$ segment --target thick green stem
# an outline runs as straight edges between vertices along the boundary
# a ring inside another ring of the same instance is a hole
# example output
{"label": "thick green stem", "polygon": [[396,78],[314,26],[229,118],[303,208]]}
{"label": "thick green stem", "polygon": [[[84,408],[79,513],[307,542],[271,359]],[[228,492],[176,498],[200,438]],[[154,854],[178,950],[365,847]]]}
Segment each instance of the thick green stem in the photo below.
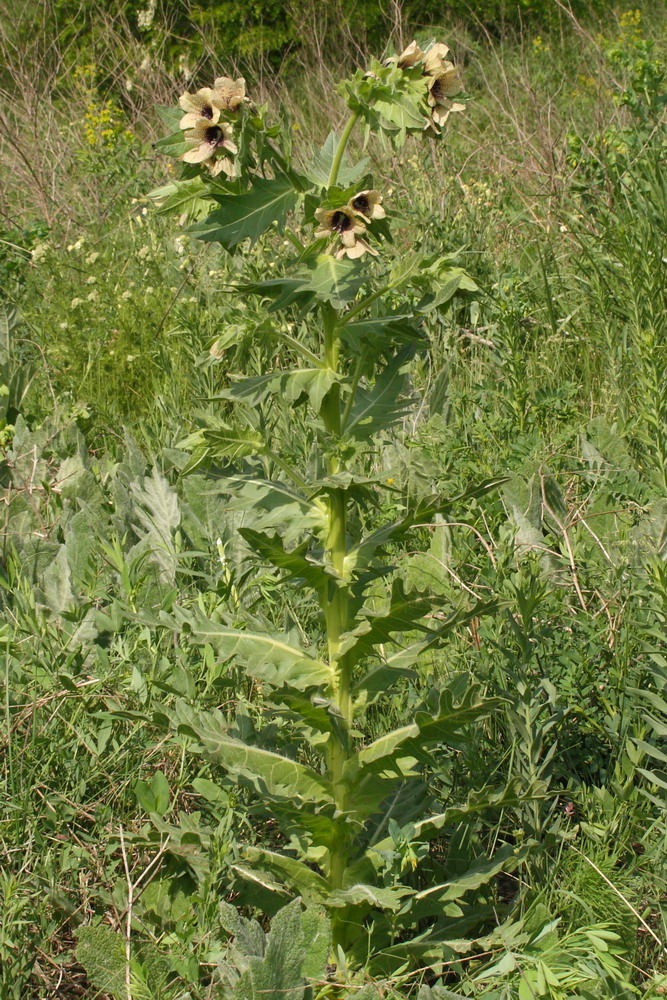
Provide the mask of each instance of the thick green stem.
{"label": "thick green stem", "polygon": [[[329,858],[329,878],[335,888],[342,887],[348,854],[345,814],[349,807],[347,785],[344,772],[346,763],[352,752],[349,733],[352,722],[351,673],[345,657],[340,655],[341,637],[348,627],[348,597],[345,577],[347,504],[345,490],[331,489],[328,499],[328,528],[326,542],[327,554],[335,574],[322,593],[322,605],[326,628],[328,660],[332,670],[332,680],[330,694],[340,711],[338,723],[330,737],[328,758],[329,776],[333,786],[336,811]],[[341,432],[341,403],[339,385],[334,385],[323,401],[321,415],[326,429],[334,445]],[[336,326],[338,317],[330,306],[323,306],[324,334],[324,361],[333,371],[337,371],[339,344]],[[341,472],[342,464],[339,456],[333,448],[327,460],[327,471],[330,476]]]}
{"label": "thick green stem", "polygon": [[327,187],[330,188],[336,184],[340,167],[346,146],[355,125],[359,117],[359,112],[353,112],[348,121],[342,133],[335,152],[328,180]]}

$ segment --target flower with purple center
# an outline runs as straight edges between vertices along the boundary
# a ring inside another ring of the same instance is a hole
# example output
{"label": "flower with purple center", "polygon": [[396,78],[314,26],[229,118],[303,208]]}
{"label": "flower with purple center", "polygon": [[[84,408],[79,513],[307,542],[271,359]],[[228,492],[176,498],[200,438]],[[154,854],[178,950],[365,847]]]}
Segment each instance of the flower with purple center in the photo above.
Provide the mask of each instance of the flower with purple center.
{"label": "flower with purple center", "polygon": [[315,212],[315,218],[319,223],[319,227],[314,234],[316,238],[337,236],[341,244],[336,252],[337,259],[346,256],[352,259],[360,257],[368,251],[373,255],[378,254],[363,240],[358,238],[366,233],[366,227],[351,207],[347,206],[330,210],[320,207]]}
{"label": "flower with purple center", "polygon": [[181,158],[184,162],[194,164],[205,162],[211,174],[215,176],[223,170],[229,176],[234,176],[235,170],[233,161],[230,157],[238,152],[237,145],[231,140],[232,128],[227,122],[219,121],[216,125],[204,119],[200,119],[193,128],[185,132],[185,139],[195,144],[191,149],[182,154]]}

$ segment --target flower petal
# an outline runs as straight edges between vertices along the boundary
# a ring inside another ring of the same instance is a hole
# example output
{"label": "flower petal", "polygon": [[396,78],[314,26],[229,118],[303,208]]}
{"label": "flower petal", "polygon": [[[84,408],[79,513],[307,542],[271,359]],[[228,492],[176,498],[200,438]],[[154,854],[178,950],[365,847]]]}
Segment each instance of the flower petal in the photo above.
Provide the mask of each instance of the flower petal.
{"label": "flower petal", "polygon": [[185,163],[200,163],[212,157],[215,151],[210,143],[201,143],[199,146],[183,154],[181,158]]}
{"label": "flower petal", "polygon": [[443,65],[450,51],[448,46],[443,43],[436,42],[427,52],[424,57],[424,72],[428,75],[435,75],[440,72]]}
{"label": "flower petal", "polygon": [[423,57],[424,53],[414,39],[403,51],[398,58],[397,65],[401,68],[410,68],[420,61]]}

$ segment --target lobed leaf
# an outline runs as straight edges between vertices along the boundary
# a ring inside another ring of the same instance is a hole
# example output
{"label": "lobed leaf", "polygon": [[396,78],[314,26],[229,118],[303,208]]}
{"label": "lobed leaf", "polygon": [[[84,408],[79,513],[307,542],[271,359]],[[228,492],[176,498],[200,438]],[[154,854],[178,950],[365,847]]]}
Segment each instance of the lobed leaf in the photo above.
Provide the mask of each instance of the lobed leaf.
{"label": "lobed leaf", "polygon": [[286,685],[299,690],[327,685],[331,682],[331,669],[329,665],[318,660],[304,650],[290,644],[284,636],[249,632],[212,621],[201,615],[176,607],[174,619],[180,628],[186,626],[197,640],[214,644],[224,660],[234,658],[242,663],[250,676],[266,681],[276,687]]}
{"label": "lobed leaf", "polygon": [[290,799],[300,803],[320,806],[332,804],[333,792],[330,782],[308,767],[279,754],[250,745],[230,736],[221,728],[218,717],[214,713],[198,712],[179,702],[174,717],[179,731],[192,735],[202,746],[207,757],[214,760],[235,776],[248,779],[253,786],[273,797]]}
{"label": "lobed leaf", "polygon": [[279,231],[283,230],[288,212],[296,207],[299,197],[291,181],[284,174],[271,179],[255,177],[250,190],[238,195],[217,195],[216,200],[221,206],[205,220],[191,227],[190,232],[197,238],[207,242],[220,242],[229,252],[248,238],[252,245],[274,222]]}

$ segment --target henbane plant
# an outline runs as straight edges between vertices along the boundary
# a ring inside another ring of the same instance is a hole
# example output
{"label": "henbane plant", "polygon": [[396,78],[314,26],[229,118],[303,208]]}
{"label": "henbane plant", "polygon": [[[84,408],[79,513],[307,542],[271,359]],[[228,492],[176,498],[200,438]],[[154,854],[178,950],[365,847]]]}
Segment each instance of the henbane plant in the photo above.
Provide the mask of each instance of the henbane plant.
{"label": "henbane plant", "polygon": [[[428,350],[427,324],[450,308],[455,295],[475,293],[476,285],[451,256],[393,247],[390,209],[363,161],[351,163],[348,146],[355,129],[400,148],[411,135],[437,141],[462,103],[453,101],[463,86],[445,45],[435,42],[422,50],[414,41],[403,53],[360,70],[339,86],[350,113],[340,135],[333,132],[307,165],[247,95],[244,81],[225,78],[180,99],[180,109],[162,109],[162,118],[174,129],[157,148],[183,161],[183,177],[152,194],[162,208],[197,219],[188,232],[240,256],[252,274],[252,247],[260,238],[286,273],[265,280],[239,279],[230,292],[266,301],[266,320],[257,327],[257,338],[282,365],[236,376],[218,396],[220,416],[208,419],[184,444],[192,456],[184,471],[205,467],[216,472],[210,487],[229,495],[231,508],[244,511],[243,540],[262,562],[276,567],[285,588],[311,592],[321,613],[277,633],[267,619],[234,606],[210,616],[177,607],[163,622],[215,647],[222,661],[232,661],[260,686],[269,725],[259,731],[218,711],[200,712],[181,702],[170,722],[197,741],[195,746],[262,801],[281,831],[267,847],[240,845],[233,866],[234,876],[280,902],[294,894],[329,911],[336,954],[376,970],[395,969],[412,960],[438,962],[446,943],[476,924],[469,895],[523,856],[509,845],[489,861],[476,858],[456,878],[428,852],[429,841],[477,818],[484,809],[512,807],[526,790],[483,788],[466,800],[435,811],[424,780],[440,758],[434,751],[457,743],[465,726],[487,718],[495,705],[466,674],[428,692],[409,723],[368,742],[363,731],[369,707],[386,704],[396,686],[414,679],[419,658],[460,625],[488,609],[467,604],[442,610],[429,594],[407,592],[390,559],[417,528],[494,488],[496,481],[475,482],[460,497],[427,496],[410,506],[382,472],[383,445],[415,405],[408,368],[415,355]],[[223,356],[233,334],[223,333],[214,351]],[[270,242],[275,230],[287,238]]]}

